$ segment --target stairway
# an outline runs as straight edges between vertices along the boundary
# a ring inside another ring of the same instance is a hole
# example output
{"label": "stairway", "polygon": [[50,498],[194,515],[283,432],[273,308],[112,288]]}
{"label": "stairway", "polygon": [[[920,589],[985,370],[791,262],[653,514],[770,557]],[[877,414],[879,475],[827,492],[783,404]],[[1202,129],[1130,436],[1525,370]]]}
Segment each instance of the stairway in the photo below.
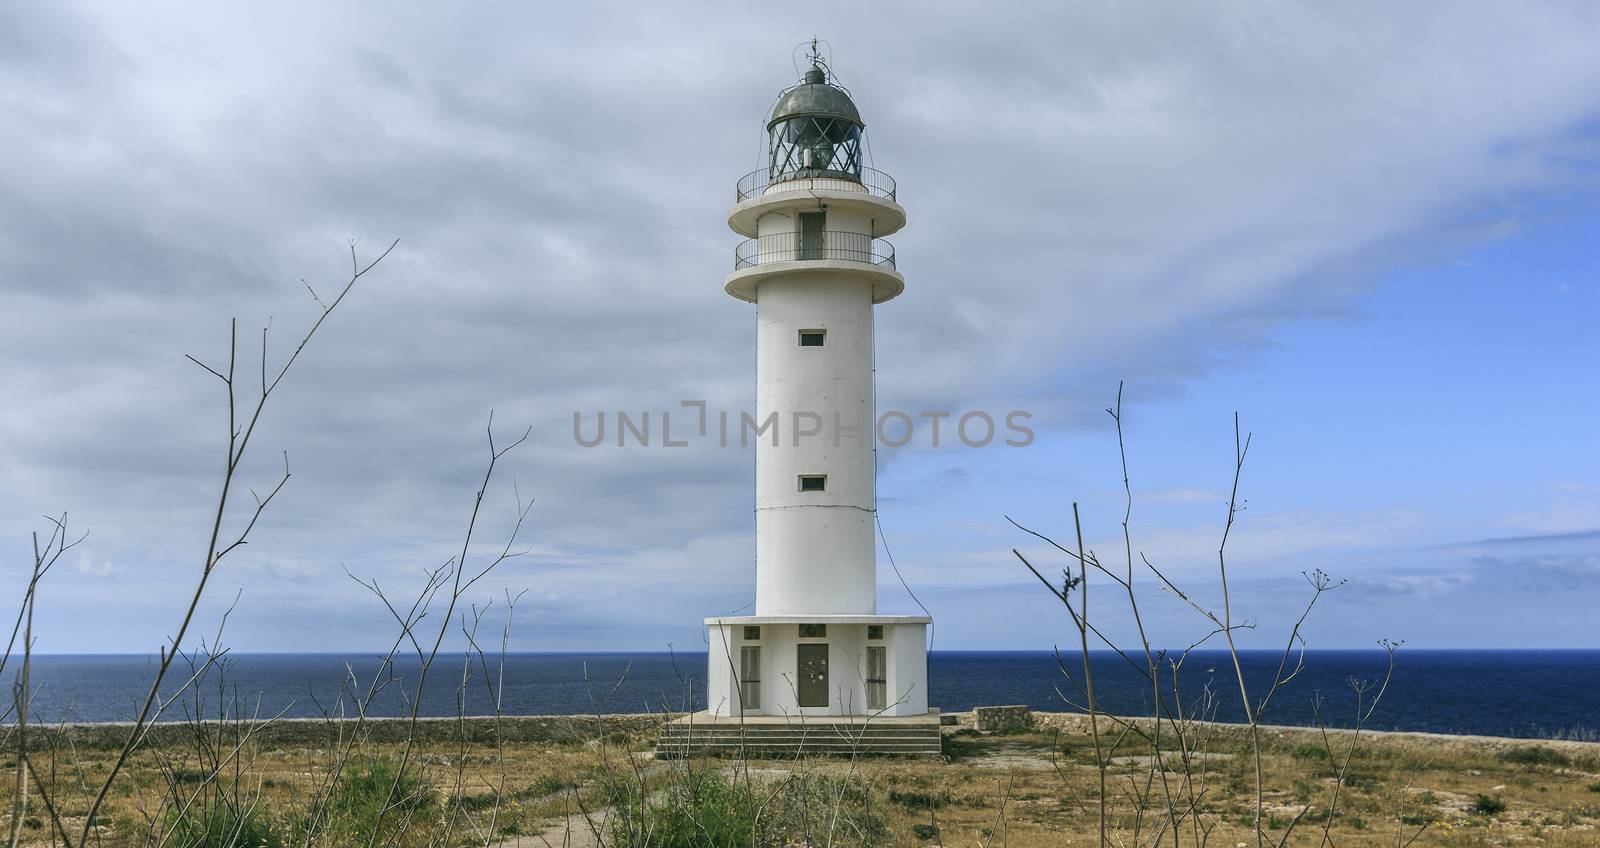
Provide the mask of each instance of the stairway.
{"label": "stairway", "polygon": [[681,718],[665,726],[656,746],[657,758],[710,755],[761,757],[791,757],[804,754],[847,756],[861,754],[917,756],[938,756],[941,752],[941,734],[937,710],[925,716],[866,719],[859,717],[747,717],[741,722],[738,718],[713,717],[703,712]]}

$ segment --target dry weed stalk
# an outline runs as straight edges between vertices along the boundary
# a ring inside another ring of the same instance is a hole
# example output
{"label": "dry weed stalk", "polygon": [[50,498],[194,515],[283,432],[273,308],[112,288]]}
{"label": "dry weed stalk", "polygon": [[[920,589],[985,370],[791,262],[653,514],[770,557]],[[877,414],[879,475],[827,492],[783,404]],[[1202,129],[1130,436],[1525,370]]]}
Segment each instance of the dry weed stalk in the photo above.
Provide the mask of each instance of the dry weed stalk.
{"label": "dry weed stalk", "polygon": [[[209,536],[196,583],[171,638],[161,646],[158,662],[137,714],[123,742],[87,804],[81,829],[74,839],[64,829],[53,794],[56,785],[53,766],[50,780],[43,780],[32,764],[27,734],[28,708],[32,698],[29,677],[33,639],[32,623],[39,582],[65,552],[83,541],[83,535],[69,540],[65,516],[51,520],[54,528],[42,548],[34,539],[34,567],[22,601],[17,624],[0,663],[2,673],[12,654],[19,630],[22,637],[22,665],[10,708],[18,715],[3,744],[16,746],[18,757],[11,826],[7,845],[16,846],[31,783],[52,818],[52,838],[59,837],[64,845],[85,848],[93,837],[98,842],[97,815],[130,760],[145,744],[151,726],[216,664],[224,654],[214,647],[202,652],[198,664],[182,649],[214,571],[229,554],[248,543],[251,532],[291,477],[286,453],[282,473],[264,496],[252,490],[253,503],[237,532],[224,535],[238,481],[238,474],[267,404],[319,330],[360,280],[386,257],[399,242],[390,243],[375,259],[362,265],[354,242],[350,243],[351,273],[332,301],[325,301],[310,291],[321,311],[279,367],[268,371],[268,328],[262,328],[257,391],[249,402],[243,398],[236,320],[230,324],[230,344],[227,366],[215,369],[192,356],[186,357],[222,382],[226,392],[227,420],[226,449],[218,492],[210,517]],[[182,657],[191,664],[191,672],[170,695],[162,696],[172,666]],[[249,733],[240,734],[224,759],[216,760],[219,768],[234,760],[248,738]],[[89,792],[81,768],[77,770],[81,791]],[[205,780],[195,792],[205,792],[212,780]]]}
{"label": "dry weed stalk", "polygon": [[[0,739],[0,748],[13,743],[18,753],[15,775],[14,793],[7,844],[9,848],[15,848],[20,838],[22,823],[26,813],[31,764],[28,755],[27,725],[29,718],[29,706],[35,694],[31,682],[32,651],[34,643],[33,626],[38,587],[42,579],[67,551],[81,543],[87,536],[87,532],[69,540],[66,513],[59,518],[45,517],[53,526],[42,548],[37,531],[32,534],[32,569],[11,635],[0,659],[0,679],[13,653],[19,634],[22,640],[21,667],[15,679],[11,706],[0,717],[2,723],[15,711],[16,720]],[[59,828],[59,818],[50,799],[46,797],[41,799]]]}
{"label": "dry weed stalk", "polygon": [[[1197,703],[1185,705],[1181,671],[1190,654],[1220,635],[1240,699],[1254,773],[1250,820],[1257,848],[1282,848],[1314,805],[1306,804],[1275,834],[1269,833],[1265,814],[1265,783],[1261,721],[1273,699],[1306,668],[1304,626],[1321,595],[1342,585],[1317,568],[1305,573],[1311,594],[1288,633],[1269,686],[1258,697],[1252,696],[1235,631],[1254,629],[1254,623],[1236,620],[1229,583],[1228,546],[1237,518],[1244,508],[1239,489],[1250,442],[1236,416],[1232,483],[1216,558],[1221,611],[1200,604],[1141,552],[1136,565],[1131,523],[1134,502],[1124,429],[1121,385],[1114,406],[1106,410],[1114,422],[1123,477],[1122,566],[1119,574],[1084,546],[1079,504],[1072,504],[1076,551],[1007,517],[1009,522],[1067,557],[1070,564],[1058,586],[1017,549],[1012,552],[1063,606],[1076,630],[1082,667],[1075,673],[1057,648],[1056,665],[1073,692],[1056,691],[1064,703],[1087,714],[1098,778],[1097,809],[1098,844],[1180,847],[1186,834],[1191,845],[1203,848],[1223,820],[1206,811],[1209,792],[1206,741],[1216,736],[1214,695],[1206,688]],[[1151,645],[1135,588],[1136,575],[1146,571],[1156,579],[1158,587],[1202,616],[1210,631],[1174,656]],[[1092,641],[1122,660],[1150,690],[1149,717],[1140,719],[1110,715],[1100,707],[1090,655]],[[1341,760],[1324,812],[1323,845],[1327,845],[1344,775],[1364,727],[1392,677],[1397,643],[1381,642],[1389,658],[1388,671],[1375,689],[1365,681],[1350,681],[1357,701],[1355,732]],[[1122,590],[1138,645],[1131,651],[1121,648],[1090,615],[1088,601],[1091,579],[1108,579]],[[1113,832],[1110,805],[1113,799],[1111,775],[1117,749],[1135,738],[1151,750],[1143,769],[1129,767],[1116,784],[1125,824]],[[1171,673],[1164,684],[1163,666]]]}
{"label": "dry weed stalk", "polygon": [[[134,724],[89,806],[77,846],[86,846],[94,830],[95,817],[128,760],[142,742],[149,724],[159,718],[160,690],[188,632],[212,574],[225,556],[247,543],[249,535],[273,499],[281,492],[291,476],[285,452],[283,473],[264,498],[252,490],[255,505],[241,529],[228,543],[222,544],[224,524],[240,467],[268,401],[325,321],[344,300],[356,283],[392,251],[398,240],[365,266],[360,263],[354,242],[350,247],[352,266],[350,278],[332,301],[325,304],[312,292],[322,311],[269,381],[267,360],[268,328],[262,328],[259,370],[259,392],[252,408],[241,409],[236,370],[238,364],[237,321],[231,322],[229,359],[224,373],[189,355],[190,360],[223,382],[227,399],[227,425],[226,454],[219,490],[212,516],[210,535],[196,584],[169,644],[161,647],[159,663]],[[210,663],[210,659],[189,680],[197,679]]]}

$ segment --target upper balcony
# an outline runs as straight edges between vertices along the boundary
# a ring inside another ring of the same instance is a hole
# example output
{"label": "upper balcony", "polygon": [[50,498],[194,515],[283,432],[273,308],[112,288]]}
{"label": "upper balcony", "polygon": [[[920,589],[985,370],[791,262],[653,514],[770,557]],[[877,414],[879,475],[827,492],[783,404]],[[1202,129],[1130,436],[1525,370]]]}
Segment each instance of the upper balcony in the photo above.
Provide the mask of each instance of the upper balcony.
{"label": "upper balcony", "polygon": [[737,202],[727,214],[730,228],[741,235],[752,238],[758,236],[760,218],[770,213],[789,213],[820,206],[852,209],[871,221],[875,235],[887,236],[899,231],[906,224],[906,212],[897,201],[897,188],[892,177],[874,169],[862,167],[854,170],[816,169],[793,169],[779,172],[778,178],[773,178],[769,169],[754,171],[738,181],[736,191]]}
{"label": "upper balcony", "polygon": [[774,176],[770,168],[759,169],[744,176],[736,184],[736,204],[759,197],[791,191],[809,191],[817,188],[861,192],[896,203],[896,182],[886,173],[863,165],[858,169],[859,173],[822,169],[805,169],[782,172]]}

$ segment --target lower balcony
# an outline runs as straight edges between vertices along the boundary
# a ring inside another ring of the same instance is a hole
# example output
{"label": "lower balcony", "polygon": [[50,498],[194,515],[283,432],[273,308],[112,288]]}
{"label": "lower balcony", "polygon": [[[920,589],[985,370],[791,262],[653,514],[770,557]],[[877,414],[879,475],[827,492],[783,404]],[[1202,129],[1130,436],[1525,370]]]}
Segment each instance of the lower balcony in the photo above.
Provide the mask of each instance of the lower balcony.
{"label": "lower balcony", "polygon": [[820,260],[860,263],[891,269],[895,268],[894,248],[889,242],[860,233],[840,231],[812,231],[775,233],[744,241],[735,250],[735,271],[776,262]]}

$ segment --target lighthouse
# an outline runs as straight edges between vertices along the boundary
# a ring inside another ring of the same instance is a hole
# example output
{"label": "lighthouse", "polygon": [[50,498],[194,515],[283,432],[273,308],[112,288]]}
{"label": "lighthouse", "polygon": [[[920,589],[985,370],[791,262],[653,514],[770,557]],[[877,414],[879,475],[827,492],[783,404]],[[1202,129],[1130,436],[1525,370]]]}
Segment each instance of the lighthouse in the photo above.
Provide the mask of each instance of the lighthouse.
{"label": "lighthouse", "polygon": [[782,92],[764,125],[766,141],[763,166],[739,181],[727,225],[746,240],[737,246],[725,291],[754,307],[757,329],[755,440],[756,593],[753,614],[707,618],[709,657],[707,713],[712,720],[810,716],[932,719],[937,744],[937,714],[929,712],[926,667],[927,616],[878,615],[876,591],[876,443],[874,309],[905,291],[893,248],[885,239],[906,226],[894,179],[867,165],[866,124],[852,98],[814,49],[802,79]]}

